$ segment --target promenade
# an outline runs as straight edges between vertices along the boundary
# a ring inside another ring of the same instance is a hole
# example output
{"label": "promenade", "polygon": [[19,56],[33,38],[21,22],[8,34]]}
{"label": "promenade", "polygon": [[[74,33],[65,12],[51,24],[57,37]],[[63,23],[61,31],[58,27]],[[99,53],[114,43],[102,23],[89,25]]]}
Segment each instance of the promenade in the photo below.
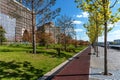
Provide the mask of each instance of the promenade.
{"label": "promenade", "polygon": [[[40,79],[41,80],[120,80],[120,50],[110,49],[106,50],[108,51],[108,58],[107,56],[108,62],[108,73],[109,73],[113,74],[108,76],[102,74],[104,71],[104,48],[102,47],[98,47],[99,51],[99,57],[95,57],[97,56],[92,54],[90,56],[90,53],[93,53],[93,49],[90,47],[89,47],[83,51],[80,53],[79,53],[74,57],[70,60],[69,61],[63,68],[62,66],[62,69],[55,74],[53,75],[49,75],[52,76],[52,78]],[[55,70],[57,70],[56,68]],[[48,75],[50,74],[46,74]]]}
{"label": "promenade", "polygon": [[[112,75],[110,76],[106,76],[101,74],[103,71],[104,73],[104,48],[103,47],[99,47],[99,57],[96,57],[96,55],[91,55],[90,66],[90,71],[89,80],[120,80],[120,50],[114,49],[109,48],[111,49],[107,49],[108,53],[108,58],[107,56],[108,64],[108,73],[112,73]],[[93,49],[92,48],[91,53],[93,53]]]}

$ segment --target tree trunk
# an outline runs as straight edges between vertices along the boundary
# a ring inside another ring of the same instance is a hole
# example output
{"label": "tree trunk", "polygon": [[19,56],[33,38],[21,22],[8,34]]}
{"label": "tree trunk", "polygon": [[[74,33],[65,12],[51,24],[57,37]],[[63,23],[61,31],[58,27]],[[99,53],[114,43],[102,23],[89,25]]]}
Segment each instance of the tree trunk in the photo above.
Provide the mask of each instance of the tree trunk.
{"label": "tree trunk", "polygon": [[96,14],[96,20],[95,18],[96,26],[96,33],[97,31],[96,38],[96,57],[98,57],[98,28],[99,28],[97,19],[98,15],[97,17],[97,11]]}
{"label": "tree trunk", "polygon": [[97,34],[96,41],[96,57],[99,57],[98,52],[98,29],[99,25],[98,27],[97,23],[96,21],[97,30]]}
{"label": "tree trunk", "polygon": [[105,34],[104,39],[104,43],[105,41],[104,46],[104,75],[107,75],[108,73],[108,71],[107,66],[108,68],[107,63],[107,22],[105,22],[105,32],[104,36]]}
{"label": "tree trunk", "polygon": [[98,27],[99,27],[97,22],[96,21],[97,33],[96,44],[96,57],[99,57],[98,52]]}
{"label": "tree trunk", "polygon": [[0,39],[0,45],[2,45],[2,39]]}
{"label": "tree trunk", "polygon": [[57,48],[57,51],[59,57],[60,55],[60,48]]}
{"label": "tree trunk", "polygon": [[92,45],[93,51],[94,49],[93,55],[95,55],[96,51],[95,47],[95,43],[90,44]]}
{"label": "tree trunk", "polygon": [[103,4],[104,12],[104,25],[105,29],[104,36],[104,75],[108,75],[108,71],[107,60],[107,21],[106,16],[107,18],[106,12],[106,8],[109,8],[105,5],[107,2],[107,0],[103,0]]}
{"label": "tree trunk", "polygon": [[34,7],[34,0],[32,0],[32,41],[33,53],[36,54],[36,41],[35,34],[36,36],[35,31],[35,20]]}
{"label": "tree trunk", "polygon": [[66,39],[65,30],[64,32],[64,50],[67,51],[66,43]]}

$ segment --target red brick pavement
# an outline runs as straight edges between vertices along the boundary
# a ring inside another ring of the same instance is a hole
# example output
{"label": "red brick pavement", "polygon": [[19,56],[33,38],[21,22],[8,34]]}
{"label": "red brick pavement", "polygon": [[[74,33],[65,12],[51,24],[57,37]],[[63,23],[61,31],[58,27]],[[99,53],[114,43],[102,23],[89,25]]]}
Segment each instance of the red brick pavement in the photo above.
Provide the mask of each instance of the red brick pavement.
{"label": "red brick pavement", "polygon": [[89,54],[91,49],[89,48],[91,47],[88,48],[85,50],[75,58],[62,69],[58,74],[54,76],[52,80],[89,80],[89,73],[90,59],[90,55]]}

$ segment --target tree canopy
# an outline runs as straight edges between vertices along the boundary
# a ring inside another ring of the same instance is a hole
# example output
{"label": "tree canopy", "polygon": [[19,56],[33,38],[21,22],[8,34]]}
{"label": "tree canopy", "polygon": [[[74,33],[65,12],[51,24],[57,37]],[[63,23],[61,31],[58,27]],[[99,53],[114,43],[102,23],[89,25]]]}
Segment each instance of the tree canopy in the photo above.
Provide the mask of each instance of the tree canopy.
{"label": "tree canopy", "polygon": [[[119,11],[120,13],[120,9],[119,7],[116,13],[112,12],[112,8],[117,4],[118,0],[114,0],[116,1],[112,3],[114,4],[111,4],[111,0],[75,0],[75,2],[79,5],[77,7],[83,10],[84,11],[88,12],[90,14],[94,14],[96,12],[99,14],[95,17],[98,17],[100,22],[102,22],[97,26],[102,25],[104,28],[104,48],[105,46],[104,51],[104,74],[107,75],[108,75],[107,64],[107,32],[109,31],[108,26],[108,24],[113,24],[120,20],[120,16]],[[97,22],[96,26],[98,24]]]}
{"label": "tree canopy", "polygon": [[5,31],[1,25],[0,28],[0,43],[2,46],[2,42],[6,40],[5,35],[6,32]]}

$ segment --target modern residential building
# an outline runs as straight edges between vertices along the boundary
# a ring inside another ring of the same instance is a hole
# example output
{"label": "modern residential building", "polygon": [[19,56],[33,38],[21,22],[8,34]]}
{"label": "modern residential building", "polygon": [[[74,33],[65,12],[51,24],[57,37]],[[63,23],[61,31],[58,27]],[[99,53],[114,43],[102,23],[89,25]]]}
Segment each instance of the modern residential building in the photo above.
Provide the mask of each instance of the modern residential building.
{"label": "modern residential building", "polygon": [[31,17],[32,19],[31,11],[20,3],[21,2],[23,1],[21,0],[19,0],[19,2],[15,0],[0,0],[0,25],[5,29],[6,33],[5,35],[8,41],[22,41],[22,37],[25,30],[26,30],[30,33],[31,33],[32,25],[32,21]]}
{"label": "modern residential building", "polygon": [[120,39],[116,39],[115,41],[114,39],[114,44],[120,45]]}
{"label": "modern residential building", "polygon": [[43,32],[49,34],[50,36],[55,42],[56,44],[58,42],[58,38],[57,38],[60,33],[60,31],[59,27],[55,27],[54,23],[52,22],[48,22],[50,23],[47,23],[39,27],[38,27],[37,31],[39,32]]}

